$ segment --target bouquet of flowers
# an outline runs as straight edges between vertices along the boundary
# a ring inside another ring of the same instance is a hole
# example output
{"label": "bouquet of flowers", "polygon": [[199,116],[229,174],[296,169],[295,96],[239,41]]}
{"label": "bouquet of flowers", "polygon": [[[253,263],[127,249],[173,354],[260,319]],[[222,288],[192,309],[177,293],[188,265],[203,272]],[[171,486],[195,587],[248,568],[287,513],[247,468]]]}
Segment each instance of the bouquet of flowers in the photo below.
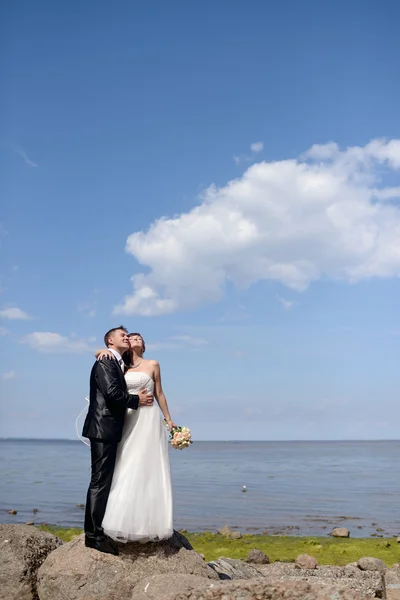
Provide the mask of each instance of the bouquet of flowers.
{"label": "bouquet of flowers", "polygon": [[185,427],[177,427],[170,430],[170,441],[172,448],[182,450],[188,447],[193,443],[191,439],[191,432],[189,428]]}

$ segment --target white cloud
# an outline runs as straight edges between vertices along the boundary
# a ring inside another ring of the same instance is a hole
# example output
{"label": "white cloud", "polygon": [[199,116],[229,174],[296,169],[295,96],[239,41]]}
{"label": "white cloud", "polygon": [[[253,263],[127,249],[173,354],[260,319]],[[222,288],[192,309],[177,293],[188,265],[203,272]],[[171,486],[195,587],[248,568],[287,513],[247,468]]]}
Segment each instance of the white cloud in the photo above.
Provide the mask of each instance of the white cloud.
{"label": "white cloud", "polygon": [[1,378],[3,380],[9,380],[14,378],[15,376],[16,375],[14,370],[10,370],[10,371],[2,373]]}
{"label": "white cloud", "polygon": [[400,170],[400,140],[374,140],[365,146],[341,150],[336,144],[316,145],[300,158],[254,164],[239,178],[221,187],[211,186],[201,197],[201,204],[190,211],[173,218],[160,218],[151,225],[147,232],[139,231],[129,236],[125,250],[149,271],[132,276],[133,293],[114,309],[114,314],[151,316],[193,309],[200,305],[221,300],[227,283],[232,283],[238,288],[246,288],[259,281],[270,280],[279,282],[292,290],[303,291],[314,281],[323,278],[353,283],[370,278],[398,277],[400,273],[400,214],[397,206],[387,200],[380,202],[376,189],[384,196],[389,194],[381,179],[386,172]]}
{"label": "white cloud", "polygon": [[8,308],[1,310],[0,311],[0,318],[3,318],[11,320],[27,320],[31,318],[27,313],[16,307],[10,307],[12,308]]}
{"label": "white cloud", "polygon": [[84,313],[89,317],[93,319],[96,315],[96,303],[94,302],[86,302],[88,303],[84,303],[78,304],[77,308],[79,312]]}
{"label": "white cloud", "polygon": [[190,346],[195,346],[197,347],[207,345],[208,343],[207,341],[201,338],[198,338],[187,335],[177,335],[179,336],[175,336],[171,339],[181,342]]}
{"label": "white cloud", "polygon": [[73,335],[69,337],[52,332],[33,332],[22,339],[21,343],[25,344],[33,349],[43,353],[79,353],[92,352],[93,348],[88,341],[79,338]]}
{"label": "white cloud", "polygon": [[290,310],[294,305],[295,304],[294,301],[288,300],[284,298],[280,297],[278,297],[278,299],[280,303],[285,310]]}
{"label": "white cloud", "polygon": [[14,147],[14,151],[24,160],[25,164],[31,167],[35,168],[39,167],[39,165],[32,161],[28,156],[25,150],[20,146],[15,144]]}
{"label": "white cloud", "polygon": [[264,146],[263,142],[261,140],[260,142],[256,142],[251,144],[250,148],[252,152],[257,153],[261,152],[263,150]]}
{"label": "white cloud", "polygon": [[178,350],[183,348],[187,350],[194,350],[196,351],[209,344],[206,340],[188,335],[177,335],[163,341],[146,344],[146,348],[150,350]]}

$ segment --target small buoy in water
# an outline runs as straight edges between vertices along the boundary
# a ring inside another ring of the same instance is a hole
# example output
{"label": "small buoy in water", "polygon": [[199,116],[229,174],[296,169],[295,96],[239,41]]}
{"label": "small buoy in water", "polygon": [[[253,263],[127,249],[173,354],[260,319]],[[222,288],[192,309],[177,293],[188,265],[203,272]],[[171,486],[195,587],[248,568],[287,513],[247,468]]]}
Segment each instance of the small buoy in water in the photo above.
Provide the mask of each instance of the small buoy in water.
{"label": "small buoy in water", "polygon": [[247,492],[247,488],[246,485],[243,485],[242,488],[242,492]]}

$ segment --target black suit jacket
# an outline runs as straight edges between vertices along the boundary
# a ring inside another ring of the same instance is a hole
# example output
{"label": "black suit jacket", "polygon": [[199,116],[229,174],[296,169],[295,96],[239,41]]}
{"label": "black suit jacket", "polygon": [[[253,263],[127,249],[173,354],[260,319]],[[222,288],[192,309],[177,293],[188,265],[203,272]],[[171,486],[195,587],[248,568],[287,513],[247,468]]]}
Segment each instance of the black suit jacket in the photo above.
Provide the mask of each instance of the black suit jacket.
{"label": "black suit jacket", "polygon": [[93,364],[90,379],[90,402],[82,433],[84,437],[105,442],[120,442],[125,415],[127,408],[137,409],[139,404],[139,396],[129,394],[123,372],[116,359],[104,359]]}

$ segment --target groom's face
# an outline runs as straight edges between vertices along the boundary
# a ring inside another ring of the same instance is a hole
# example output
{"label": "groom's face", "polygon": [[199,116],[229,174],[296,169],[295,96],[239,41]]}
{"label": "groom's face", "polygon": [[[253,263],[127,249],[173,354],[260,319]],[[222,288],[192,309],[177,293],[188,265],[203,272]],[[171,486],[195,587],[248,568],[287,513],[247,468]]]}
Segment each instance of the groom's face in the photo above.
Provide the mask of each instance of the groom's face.
{"label": "groom's face", "polygon": [[111,335],[110,341],[112,342],[112,346],[116,348],[117,349],[125,351],[126,350],[130,349],[130,345],[129,338],[127,332],[123,331],[125,330],[118,330],[114,331],[112,337]]}

